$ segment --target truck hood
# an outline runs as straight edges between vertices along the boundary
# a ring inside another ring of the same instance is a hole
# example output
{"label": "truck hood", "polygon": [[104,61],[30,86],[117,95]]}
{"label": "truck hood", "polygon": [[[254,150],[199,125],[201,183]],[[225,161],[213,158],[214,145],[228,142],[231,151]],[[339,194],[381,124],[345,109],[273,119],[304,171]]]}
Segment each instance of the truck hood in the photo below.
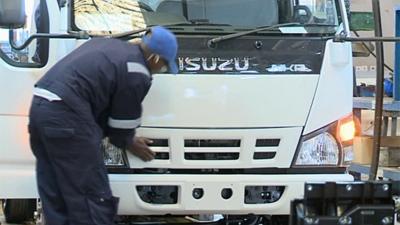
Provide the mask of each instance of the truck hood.
{"label": "truck hood", "polygon": [[318,75],[302,75],[292,76],[288,75],[270,76],[249,75],[231,76],[200,76],[160,75],[155,78],[151,89],[143,104],[144,109],[142,126],[149,127],[211,128],[220,128],[281,127],[304,126],[312,103],[318,80]]}
{"label": "truck hood", "polygon": [[260,39],[260,37],[249,37],[221,42],[213,49],[209,48],[206,43],[211,37],[180,37],[179,42],[178,62],[180,71],[178,75],[162,74],[154,75],[153,84],[143,104],[144,109],[142,123],[142,127],[195,128],[252,128],[293,127],[304,126],[307,119],[317,86],[326,42],[313,40],[284,40],[277,38]]}

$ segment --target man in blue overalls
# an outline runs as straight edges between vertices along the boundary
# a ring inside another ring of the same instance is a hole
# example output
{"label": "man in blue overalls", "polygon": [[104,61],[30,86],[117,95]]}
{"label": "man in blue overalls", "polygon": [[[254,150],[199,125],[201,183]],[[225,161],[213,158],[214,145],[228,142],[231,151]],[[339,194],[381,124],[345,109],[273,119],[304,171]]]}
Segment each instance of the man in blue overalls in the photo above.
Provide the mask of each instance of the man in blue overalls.
{"label": "man in blue overalls", "polygon": [[37,179],[39,194],[42,201],[46,223],[50,225],[111,225],[117,212],[118,200],[112,195],[100,145],[103,138],[108,137],[111,143],[120,148],[127,149],[144,161],[153,160],[154,154],[147,145],[151,141],[144,138],[135,138],[135,129],[140,125],[142,111],[141,104],[151,85],[152,78],[150,74],[169,71],[174,74],[178,72],[175,62],[177,51],[177,42],[175,36],[164,27],[153,27],[143,38],[140,44],[134,44],[114,39],[99,38],[90,40],[58,62],[36,83],[30,114],[29,128],[31,148],[37,160]]}

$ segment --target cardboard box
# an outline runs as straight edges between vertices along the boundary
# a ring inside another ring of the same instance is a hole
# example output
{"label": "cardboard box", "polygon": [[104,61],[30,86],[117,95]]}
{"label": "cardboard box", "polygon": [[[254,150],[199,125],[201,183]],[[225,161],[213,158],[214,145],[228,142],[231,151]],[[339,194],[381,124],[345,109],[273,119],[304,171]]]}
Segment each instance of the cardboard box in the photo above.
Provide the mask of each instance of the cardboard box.
{"label": "cardboard box", "polygon": [[368,136],[360,136],[354,138],[354,144],[353,148],[354,158],[353,163],[364,164],[370,164],[372,160],[373,146],[373,138]]}

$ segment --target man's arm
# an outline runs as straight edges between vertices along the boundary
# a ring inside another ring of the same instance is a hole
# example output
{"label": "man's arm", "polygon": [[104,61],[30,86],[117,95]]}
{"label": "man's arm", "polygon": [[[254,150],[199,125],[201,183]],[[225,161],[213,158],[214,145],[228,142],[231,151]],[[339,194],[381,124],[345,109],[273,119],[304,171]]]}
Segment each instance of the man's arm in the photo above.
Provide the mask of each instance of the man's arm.
{"label": "man's arm", "polygon": [[110,142],[114,145],[120,148],[129,150],[136,155],[146,161],[153,159],[154,154],[147,146],[148,142],[144,139],[135,139],[136,141],[134,141],[135,129],[141,125],[141,120],[142,108],[141,103],[147,93],[150,86],[150,79],[143,69],[140,64],[134,64],[138,67],[128,67],[128,73],[124,76],[120,76],[116,90],[112,97],[111,110],[108,120],[108,127],[109,125],[108,135]]}

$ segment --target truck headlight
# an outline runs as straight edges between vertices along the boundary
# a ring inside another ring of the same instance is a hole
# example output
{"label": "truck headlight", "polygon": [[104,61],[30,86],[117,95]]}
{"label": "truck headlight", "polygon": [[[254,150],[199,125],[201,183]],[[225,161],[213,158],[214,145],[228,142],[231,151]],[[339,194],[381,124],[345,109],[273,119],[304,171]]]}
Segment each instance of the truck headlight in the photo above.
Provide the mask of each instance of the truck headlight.
{"label": "truck headlight", "polygon": [[322,165],[337,165],[339,161],[339,157],[340,153],[339,147],[335,139],[329,132],[324,132],[320,134],[307,140],[304,140],[301,146],[295,165],[301,166],[305,165],[310,166],[308,165],[313,165],[317,166]]}
{"label": "truck headlight", "polygon": [[352,158],[352,150],[353,140],[356,130],[352,115],[350,115],[319,130],[302,137],[293,166],[337,166],[343,163],[351,162]]}
{"label": "truck headlight", "polygon": [[109,167],[128,167],[128,162],[125,150],[119,148],[113,145],[109,142],[108,138],[104,138],[101,144],[101,147],[103,151],[103,157],[105,165]]}

